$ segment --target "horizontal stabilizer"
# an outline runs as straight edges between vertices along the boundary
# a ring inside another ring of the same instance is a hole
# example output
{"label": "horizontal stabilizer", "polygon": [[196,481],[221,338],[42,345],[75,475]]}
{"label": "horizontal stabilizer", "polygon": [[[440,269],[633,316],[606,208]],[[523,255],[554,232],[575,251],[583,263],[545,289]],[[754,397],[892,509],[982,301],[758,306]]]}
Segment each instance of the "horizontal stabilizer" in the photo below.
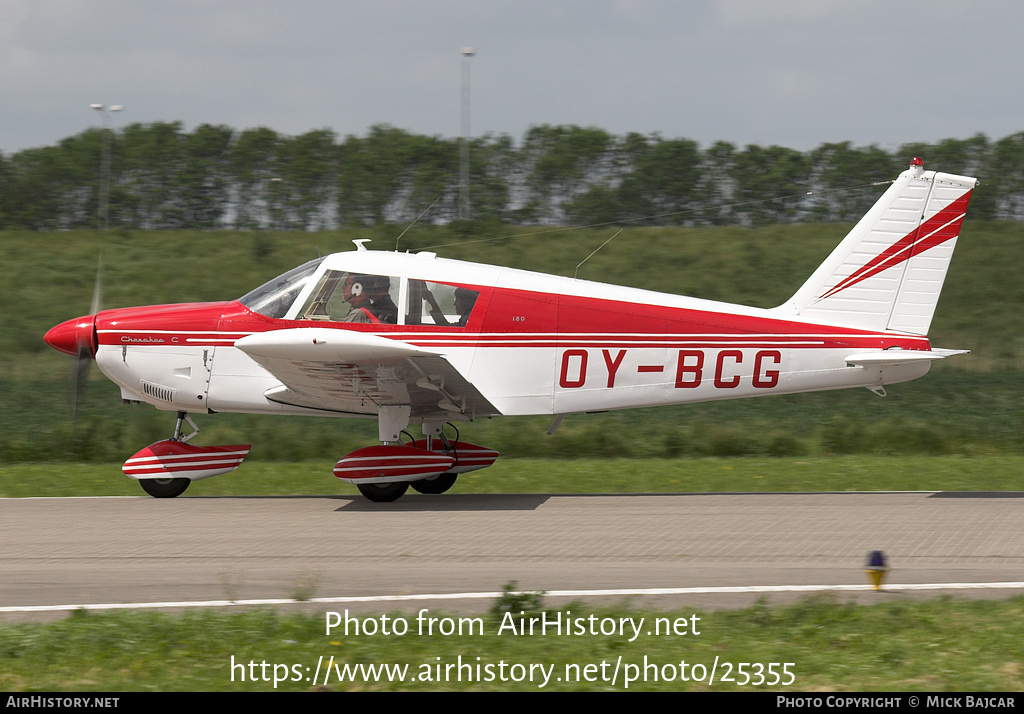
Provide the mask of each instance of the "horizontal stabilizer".
{"label": "horizontal stabilizer", "polygon": [[918,350],[895,350],[861,353],[849,356],[845,360],[850,366],[871,366],[898,365],[916,363],[928,361],[934,361],[955,355],[969,353],[969,350],[950,350],[946,349]]}

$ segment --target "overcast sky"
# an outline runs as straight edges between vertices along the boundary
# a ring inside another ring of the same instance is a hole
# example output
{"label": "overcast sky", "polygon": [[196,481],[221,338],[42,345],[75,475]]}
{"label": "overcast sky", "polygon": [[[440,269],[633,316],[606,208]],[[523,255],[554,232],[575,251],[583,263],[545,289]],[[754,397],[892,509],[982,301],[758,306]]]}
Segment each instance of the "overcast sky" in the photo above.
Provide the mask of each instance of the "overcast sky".
{"label": "overcast sky", "polygon": [[452,137],[460,135],[460,48],[471,45],[478,52],[471,62],[472,134],[509,134],[518,142],[530,126],[541,124],[596,126],[618,135],[633,131],[694,139],[706,146],[718,140],[806,149],[838,140],[893,148],[902,143],[986,135],[993,139],[1024,131],[1024,3],[1016,1],[774,0],[193,0],[0,0],[0,152],[53,144],[100,122],[90,103],[124,104],[114,124],[182,121],[187,131],[204,122],[236,128],[268,127],[291,136],[326,127],[340,135],[362,135],[374,124],[385,123],[416,133]]}

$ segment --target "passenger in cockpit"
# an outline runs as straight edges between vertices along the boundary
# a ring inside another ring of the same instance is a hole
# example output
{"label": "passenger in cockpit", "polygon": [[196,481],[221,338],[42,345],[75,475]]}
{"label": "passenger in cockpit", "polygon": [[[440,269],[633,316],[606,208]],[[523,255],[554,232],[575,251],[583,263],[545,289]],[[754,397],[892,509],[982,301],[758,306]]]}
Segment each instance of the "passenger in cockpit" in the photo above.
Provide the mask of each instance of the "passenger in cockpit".
{"label": "passenger in cockpit", "polygon": [[382,323],[391,324],[398,324],[398,308],[389,295],[390,283],[390,277],[373,275],[366,277],[365,291],[369,294],[371,304],[369,309],[375,318]]}
{"label": "passenger in cockpit", "polygon": [[478,296],[478,292],[460,287],[455,289],[454,294],[454,303],[456,311],[461,317],[456,324],[460,327],[464,327],[468,320],[473,307]]}

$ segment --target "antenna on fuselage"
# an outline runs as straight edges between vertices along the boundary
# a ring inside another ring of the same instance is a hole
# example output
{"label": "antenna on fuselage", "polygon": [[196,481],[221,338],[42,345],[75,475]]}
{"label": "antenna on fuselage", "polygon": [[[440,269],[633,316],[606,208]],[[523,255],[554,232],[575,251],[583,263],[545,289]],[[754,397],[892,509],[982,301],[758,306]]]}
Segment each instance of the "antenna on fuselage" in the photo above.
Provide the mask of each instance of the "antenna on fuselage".
{"label": "antenna on fuselage", "polygon": [[424,215],[443,197],[443,194],[437,198],[406,227],[396,239],[396,244],[395,251],[397,252],[400,238]]}
{"label": "antenna on fuselage", "polygon": [[576,279],[578,272],[579,268],[588,260],[618,235],[624,230],[620,228],[617,232],[603,243],[582,261],[577,265],[574,274],[574,279]]}

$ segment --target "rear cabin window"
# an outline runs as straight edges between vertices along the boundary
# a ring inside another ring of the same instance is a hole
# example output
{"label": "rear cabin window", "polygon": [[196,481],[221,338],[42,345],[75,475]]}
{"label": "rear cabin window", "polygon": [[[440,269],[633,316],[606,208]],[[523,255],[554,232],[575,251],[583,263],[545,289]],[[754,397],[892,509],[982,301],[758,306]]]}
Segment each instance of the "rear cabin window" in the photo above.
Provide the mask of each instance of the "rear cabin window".
{"label": "rear cabin window", "polygon": [[406,324],[413,325],[452,327],[465,327],[479,297],[479,292],[464,287],[418,280],[409,280],[408,301],[405,318]]}

